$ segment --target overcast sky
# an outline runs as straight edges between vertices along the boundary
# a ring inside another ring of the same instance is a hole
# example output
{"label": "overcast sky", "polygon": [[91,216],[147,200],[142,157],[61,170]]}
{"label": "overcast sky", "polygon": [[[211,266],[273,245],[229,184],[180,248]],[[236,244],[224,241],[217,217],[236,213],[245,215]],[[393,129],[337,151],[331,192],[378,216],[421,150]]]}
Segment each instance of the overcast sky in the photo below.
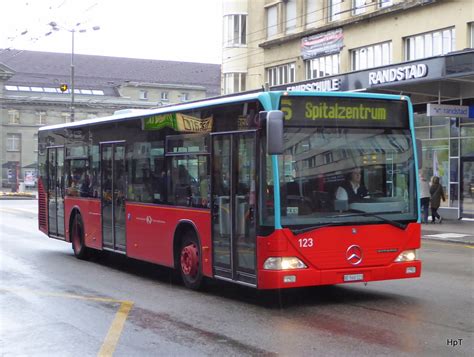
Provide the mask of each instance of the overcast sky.
{"label": "overcast sky", "polygon": [[[0,23],[0,48],[11,48],[28,50],[71,53],[72,41],[70,29],[85,30],[87,32],[75,33],[75,53],[111,56],[216,63],[221,63],[222,39],[222,6],[220,0],[43,0],[1,0],[2,16]],[[50,22],[56,22],[62,29],[45,36],[51,31]],[[100,26],[100,30],[92,31],[93,26]]]}

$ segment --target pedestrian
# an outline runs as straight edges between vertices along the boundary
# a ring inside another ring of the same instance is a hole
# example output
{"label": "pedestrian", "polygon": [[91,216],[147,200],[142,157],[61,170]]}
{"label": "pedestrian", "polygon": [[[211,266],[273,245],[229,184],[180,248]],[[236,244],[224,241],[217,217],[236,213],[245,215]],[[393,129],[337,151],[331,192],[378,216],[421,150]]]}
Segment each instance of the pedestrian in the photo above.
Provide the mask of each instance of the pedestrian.
{"label": "pedestrian", "polygon": [[428,223],[429,208],[431,195],[430,192],[430,185],[429,183],[421,172],[419,176],[420,180],[420,199],[422,214],[422,223]]}
{"label": "pedestrian", "polygon": [[442,218],[437,211],[440,206],[441,200],[445,201],[445,196],[443,188],[440,182],[440,178],[436,176],[433,176],[431,182],[430,192],[431,196],[431,207],[432,219],[432,223],[435,223],[437,218],[439,223],[443,222],[442,221]]}

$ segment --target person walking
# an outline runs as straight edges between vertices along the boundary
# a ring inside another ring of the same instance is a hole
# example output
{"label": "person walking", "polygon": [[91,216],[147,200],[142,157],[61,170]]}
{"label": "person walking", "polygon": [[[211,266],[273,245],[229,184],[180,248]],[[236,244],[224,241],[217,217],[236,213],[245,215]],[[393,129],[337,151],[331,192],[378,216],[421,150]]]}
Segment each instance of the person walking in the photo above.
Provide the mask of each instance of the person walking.
{"label": "person walking", "polygon": [[430,192],[430,185],[421,172],[420,174],[420,199],[422,214],[422,223],[428,223],[429,208],[431,195]]}
{"label": "person walking", "polygon": [[440,178],[436,176],[433,176],[431,182],[430,192],[431,196],[431,207],[432,219],[432,223],[436,223],[436,219],[437,217],[439,223],[443,222],[442,221],[442,218],[437,211],[440,206],[441,200],[445,201],[445,196],[443,188],[440,182]]}

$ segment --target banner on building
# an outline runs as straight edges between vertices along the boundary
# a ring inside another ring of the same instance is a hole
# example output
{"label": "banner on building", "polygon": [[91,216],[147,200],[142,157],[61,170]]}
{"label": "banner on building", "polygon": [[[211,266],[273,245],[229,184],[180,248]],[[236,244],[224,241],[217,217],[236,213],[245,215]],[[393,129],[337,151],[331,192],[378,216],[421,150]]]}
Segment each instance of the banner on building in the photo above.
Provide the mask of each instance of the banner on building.
{"label": "banner on building", "polygon": [[301,55],[304,60],[310,59],[324,55],[328,55],[340,52],[340,51],[343,46],[343,32],[342,27],[338,29],[333,30],[326,32],[317,34],[303,38],[301,44]]}

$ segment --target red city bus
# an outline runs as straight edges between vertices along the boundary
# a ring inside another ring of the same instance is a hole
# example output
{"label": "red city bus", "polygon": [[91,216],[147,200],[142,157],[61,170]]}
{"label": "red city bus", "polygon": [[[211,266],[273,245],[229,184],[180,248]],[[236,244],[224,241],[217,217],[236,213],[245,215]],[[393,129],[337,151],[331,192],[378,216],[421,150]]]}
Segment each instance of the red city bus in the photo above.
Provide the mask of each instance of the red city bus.
{"label": "red city bus", "polygon": [[407,97],[377,94],[347,93],[261,92],[212,99],[44,127],[39,130],[39,229],[50,237],[70,242],[77,258],[86,259],[91,250],[105,250],[179,270],[186,287],[198,289],[205,278],[220,279],[261,289],[273,289],[419,277],[422,268],[417,252],[420,247],[420,219],[417,188],[417,159],[411,103]]}

